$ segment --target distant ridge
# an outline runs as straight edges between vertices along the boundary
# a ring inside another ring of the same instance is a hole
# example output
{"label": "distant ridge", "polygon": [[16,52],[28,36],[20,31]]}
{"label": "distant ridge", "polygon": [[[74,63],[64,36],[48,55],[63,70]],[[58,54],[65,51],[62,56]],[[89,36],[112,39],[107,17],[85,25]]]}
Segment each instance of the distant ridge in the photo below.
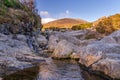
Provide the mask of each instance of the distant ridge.
{"label": "distant ridge", "polygon": [[67,18],[62,18],[64,19],[60,19],[53,21],[49,22],[45,24],[43,24],[43,28],[57,27],[58,28],[70,28],[74,25],[86,23],[89,23],[86,21],[81,19]]}

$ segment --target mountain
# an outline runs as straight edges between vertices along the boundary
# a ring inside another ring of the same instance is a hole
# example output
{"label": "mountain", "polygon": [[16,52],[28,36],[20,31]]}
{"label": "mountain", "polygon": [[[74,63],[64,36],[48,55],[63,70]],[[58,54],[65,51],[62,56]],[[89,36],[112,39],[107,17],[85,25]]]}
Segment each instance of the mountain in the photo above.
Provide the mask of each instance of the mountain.
{"label": "mountain", "polygon": [[74,25],[80,24],[87,23],[87,21],[79,19],[69,18],[62,18],[64,19],[60,19],[53,21],[49,22],[45,24],[43,24],[43,28],[57,27],[60,28],[70,28]]}

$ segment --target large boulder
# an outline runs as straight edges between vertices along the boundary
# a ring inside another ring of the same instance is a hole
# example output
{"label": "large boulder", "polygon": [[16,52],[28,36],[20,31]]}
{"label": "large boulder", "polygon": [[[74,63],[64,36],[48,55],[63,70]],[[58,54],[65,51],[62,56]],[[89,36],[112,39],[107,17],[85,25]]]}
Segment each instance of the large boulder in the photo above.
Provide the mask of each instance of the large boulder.
{"label": "large boulder", "polygon": [[47,45],[47,38],[46,40],[45,36],[39,35],[37,37],[37,41],[39,45],[44,45],[42,46]]}
{"label": "large boulder", "polygon": [[93,33],[87,30],[80,30],[78,31],[67,31],[63,33],[61,32],[53,32],[53,33],[49,38],[48,44],[48,48],[53,51],[54,51],[55,48],[59,41],[64,40],[65,40],[77,46],[81,46],[89,44],[91,42],[92,42],[96,40],[96,38],[91,39],[93,38],[91,38],[87,40],[85,38],[87,33],[88,35],[91,34],[89,35],[94,34],[96,33],[94,31]]}
{"label": "large boulder", "polygon": [[60,39],[64,39],[71,43],[73,43],[73,44],[78,46],[79,44],[80,46],[80,41],[82,41],[76,38],[76,37],[65,34],[62,34],[60,37]]}
{"label": "large boulder", "polygon": [[108,36],[103,38],[101,41],[103,42],[104,41],[106,43],[113,43],[120,44],[120,30],[113,32],[112,34]]}
{"label": "large boulder", "polygon": [[120,66],[119,68],[120,64],[120,47],[119,40],[120,36],[119,35],[120,31],[117,31],[115,32],[114,33],[110,35],[105,37],[99,41],[94,42],[89,44],[88,45],[81,48],[79,55],[80,56],[79,63],[80,63],[88,67],[92,68],[92,70],[96,71],[105,72],[103,73],[111,77],[112,78],[116,79],[120,79]]}
{"label": "large boulder", "polygon": [[32,67],[33,65],[31,63],[27,62],[23,62],[19,61],[15,58],[13,57],[3,56],[1,57],[0,58],[0,69],[2,69],[1,73],[0,74],[9,74],[10,70],[11,71],[21,70],[25,68]]}
{"label": "large boulder", "polygon": [[[86,31],[74,31],[68,32],[70,31],[66,32],[63,32],[65,33],[59,32],[53,32],[55,33],[51,35],[48,42],[49,45],[48,46],[49,50],[52,50],[53,52],[53,53],[52,57],[57,58],[69,58],[78,59],[79,57],[78,52],[79,54],[80,50],[83,46],[87,46],[88,44],[92,43],[97,39],[82,40],[81,40],[75,36],[81,35],[81,36],[85,35]],[[66,55],[67,53],[67,57]],[[73,53],[75,54],[72,54]]]}
{"label": "large boulder", "polygon": [[99,42],[97,42],[93,44],[89,44],[88,46],[82,48],[80,54],[81,58],[80,56],[80,61],[79,62],[87,66],[87,67],[93,64],[97,61],[98,61],[103,58],[104,58],[104,55],[108,53],[119,53],[120,51],[120,45],[116,44],[107,44]]}
{"label": "large boulder", "polygon": [[75,45],[80,45],[80,40],[73,36],[69,34],[69,32],[64,33],[60,32],[54,32],[54,34],[53,34],[49,37],[48,46],[49,50],[55,51],[54,50],[57,45],[61,40],[65,40]]}
{"label": "large boulder", "polygon": [[70,56],[73,52],[73,44],[72,44],[65,40],[61,40],[57,45],[52,55],[53,58],[70,58]]}
{"label": "large boulder", "polygon": [[59,38],[57,36],[53,35],[51,35],[48,42],[48,49],[52,51],[54,51],[54,50],[57,45],[59,41]]}
{"label": "large boulder", "polygon": [[82,48],[81,52],[79,56],[80,56],[79,63],[80,63],[88,67],[91,67],[94,71],[98,71],[103,72],[107,75],[113,78],[115,78],[120,79],[120,71],[119,73],[120,69],[119,67],[120,65],[120,45],[116,44],[108,44],[102,43],[99,43],[95,44],[90,44],[87,46],[83,48]]}
{"label": "large boulder", "polygon": [[[96,71],[104,72],[105,74],[115,79],[120,79],[120,55],[118,60],[117,58],[116,60],[117,56],[116,56],[115,58],[111,59],[112,58],[107,58],[99,60],[98,62],[92,65],[92,69]],[[114,56],[113,54],[112,56]]]}
{"label": "large boulder", "polygon": [[18,37],[20,38],[18,39],[19,38],[15,39],[11,39],[13,38],[9,35],[0,34],[0,75],[3,74],[7,74],[11,73],[11,71],[21,70],[22,69],[34,66],[32,63],[37,64],[41,62],[45,62],[45,60],[43,58],[39,57],[34,54],[33,53],[30,48],[29,48],[27,43],[25,41],[25,37],[23,35]]}
{"label": "large boulder", "polygon": [[65,34],[70,36],[75,37],[81,40],[90,39],[101,39],[102,37],[102,35],[94,30],[89,29],[85,29],[85,30],[71,31],[69,31],[65,32]]}

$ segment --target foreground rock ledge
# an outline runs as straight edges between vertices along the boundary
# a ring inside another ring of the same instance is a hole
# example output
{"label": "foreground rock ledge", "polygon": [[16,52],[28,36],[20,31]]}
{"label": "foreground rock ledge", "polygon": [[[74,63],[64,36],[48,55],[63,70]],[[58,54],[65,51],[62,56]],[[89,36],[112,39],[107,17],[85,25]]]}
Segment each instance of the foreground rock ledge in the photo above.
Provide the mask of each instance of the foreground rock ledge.
{"label": "foreground rock ledge", "polygon": [[63,33],[59,32],[55,32],[55,34],[51,35],[50,38],[48,45],[50,50],[54,50],[53,51],[52,57],[54,58],[61,59],[71,58],[75,58],[79,59],[79,63],[86,66],[87,67],[91,68],[93,71],[97,71],[104,72],[104,74],[109,76],[114,79],[120,79],[120,30],[117,31],[108,36],[106,36],[102,39],[98,41],[97,39],[92,39],[86,40],[85,37],[87,32],[85,31],[79,31],[65,32]]}
{"label": "foreground rock ledge", "polygon": [[[5,75],[9,74],[13,71],[21,70],[27,68],[35,66],[35,64],[37,64],[41,62],[45,62],[44,58],[39,57],[34,54],[33,53],[29,47],[28,48],[28,44],[27,44],[25,39],[26,39],[25,35],[17,35],[17,39],[13,39],[12,36],[13,35],[5,35],[0,33],[0,75],[4,75],[5,73]],[[23,37],[20,37],[21,36]]]}

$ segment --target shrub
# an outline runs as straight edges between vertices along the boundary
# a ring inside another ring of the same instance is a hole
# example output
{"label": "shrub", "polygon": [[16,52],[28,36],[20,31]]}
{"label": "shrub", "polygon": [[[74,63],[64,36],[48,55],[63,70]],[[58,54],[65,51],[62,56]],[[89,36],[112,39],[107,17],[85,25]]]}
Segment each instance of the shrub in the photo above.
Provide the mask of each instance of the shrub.
{"label": "shrub", "polygon": [[60,29],[60,28],[52,26],[48,28],[45,29],[49,29],[55,31],[59,31]]}
{"label": "shrub", "polygon": [[75,30],[79,30],[89,28],[91,28],[92,24],[93,23],[87,23],[85,24],[81,24],[72,26],[72,28],[70,29]]}
{"label": "shrub", "polygon": [[20,5],[19,0],[1,0],[1,4],[7,7],[16,8],[22,8],[21,3]]}
{"label": "shrub", "polygon": [[89,34],[91,35],[87,35],[86,34],[85,39],[92,39],[96,38],[95,34]]}
{"label": "shrub", "polygon": [[120,29],[120,14],[118,14],[105,18],[98,23],[95,28],[96,28],[96,32],[97,31],[100,33],[105,34],[109,34],[116,30]]}
{"label": "shrub", "polygon": [[0,24],[2,24],[6,23],[11,25],[12,23],[13,26],[17,26],[17,27],[26,25],[32,27],[32,30],[35,31],[38,29],[36,28],[41,28],[41,19],[39,15],[35,12],[30,9],[29,8],[29,7],[19,2],[19,0],[0,0]]}

